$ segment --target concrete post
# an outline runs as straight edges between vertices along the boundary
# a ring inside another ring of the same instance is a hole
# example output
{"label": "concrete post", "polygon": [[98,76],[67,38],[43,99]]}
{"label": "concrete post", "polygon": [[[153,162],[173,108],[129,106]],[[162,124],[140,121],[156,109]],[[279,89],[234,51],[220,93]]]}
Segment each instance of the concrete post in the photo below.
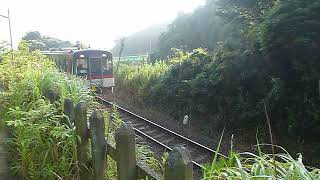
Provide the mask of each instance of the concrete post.
{"label": "concrete post", "polygon": [[65,99],[64,104],[64,114],[69,118],[65,118],[64,121],[64,122],[70,129],[73,125],[74,121],[74,105],[72,100],[70,99]]}
{"label": "concrete post", "polygon": [[90,127],[91,141],[92,157],[93,173],[94,180],[103,180],[104,178],[105,168],[106,154],[106,150],[105,133],[105,129],[104,118],[101,112],[97,111],[94,111],[90,118]]}
{"label": "concrete post", "polygon": [[164,175],[164,180],[192,180],[193,178],[193,165],[190,153],[188,151],[185,147],[175,147],[169,154],[169,156],[165,164]]}
{"label": "concrete post", "polygon": [[137,174],[136,166],[136,162],[135,141],[135,133],[132,124],[127,123],[123,123],[116,131],[115,137],[116,141],[117,159],[118,159],[117,164],[117,166],[118,180],[136,180],[136,172]]}
{"label": "concrete post", "polygon": [[80,164],[80,180],[88,180],[91,174],[88,169],[90,168],[89,165],[90,165],[89,160],[89,152],[88,141],[89,135],[88,135],[87,114],[87,107],[85,103],[80,103],[76,105],[75,110],[75,123],[77,136],[79,136],[79,138],[77,142],[77,157]]}

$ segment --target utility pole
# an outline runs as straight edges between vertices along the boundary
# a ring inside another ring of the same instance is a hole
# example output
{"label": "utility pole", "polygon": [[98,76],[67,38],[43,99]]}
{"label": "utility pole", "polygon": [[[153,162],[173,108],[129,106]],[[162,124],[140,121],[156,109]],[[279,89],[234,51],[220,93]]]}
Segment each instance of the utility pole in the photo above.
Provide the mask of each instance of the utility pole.
{"label": "utility pole", "polygon": [[150,38],[149,45],[149,52],[151,55],[152,49],[152,40]]}
{"label": "utility pole", "polygon": [[151,59],[152,47],[152,41],[150,38],[149,45],[149,62],[146,63],[149,64],[151,63]]}
{"label": "utility pole", "polygon": [[7,15],[8,16],[2,15],[0,13],[0,17],[2,17],[8,19],[9,30],[10,36],[10,43],[11,51],[13,51],[13,46],[12,35],[11,24],[10,13],[8,8]]}
{"label": "utility pole", "polygon": [[10,37],[11,51],[13,51],[13,45],[12,36],[11,23],[10,15],[9,8],[7,12],[8,12],[8,21],[9,29]]}

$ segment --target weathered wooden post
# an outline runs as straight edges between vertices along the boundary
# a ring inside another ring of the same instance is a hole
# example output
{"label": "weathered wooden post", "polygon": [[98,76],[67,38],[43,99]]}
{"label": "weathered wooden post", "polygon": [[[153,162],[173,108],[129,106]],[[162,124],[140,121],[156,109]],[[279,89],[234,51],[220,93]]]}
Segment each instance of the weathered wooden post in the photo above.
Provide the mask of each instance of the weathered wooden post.
{"label": "weathered wooden post", "polygon": [[[2,126],[4,127],[0,127],[0,180],[5,180],[9,179],[9,170],[8,161],[7,156],[8,158],[8,152],[6,147],[6,143],[5,143],[8,137],[7,126]],[[4,87],[3,83],[0,82],[0,93],[4,92]],[[4,120],[0,118],[0,121],[2,121]]]}
{"label": "weathered wooden post", "polygon": [[61,95],[61,93],[59,89],[60,88],[52,88],[54,89],[50,89],[44,90],[43,94],[46,98],[50,99],[49,100],[52,104],[59,100]]}
{"label": "weathered wooden post", "polygon": [[[7,127],[5,126],[4,126],[0,128],[0,180],[6,180],[10,179],[9,176],[9,170],[8,159],[9,155],[8,154],[7,146],[6,142],[8,137]],[[2,121],[1,117],[0,120],[1,121]]]}
{"label": "weathered wooden post", "polygon": [[91,140],[92,156],[93,174],[94,180],[103,180],[104,178],[105,169],[106,151],[105,133],[105,129],[104,118],[101,112],[97,111],[94,111],[92,115],[90,117],[90,128]]}
{"label": "weathered wooden post", "polygon": [[80,103],[76,105],[75,110],[75,123],[77,136],[79,136],[79,138],[77,142],[77,157],[80,164],[80,179],[83,180],[88,180],[90,176],[89,165],[90,165],[89,160],[89,154],[88,139],[89,137],[87,119],[87,107],[85,103]]}
{"label": "weathered wooden post", "polygon": [[169,156],[165,164],[164,175],[164,180],[192,180],[193,178],[193,165],[190,153],[189,152],[185,147],[175,147],[169,154]]}
{"label": "weathered wooden post", "polygon": [[[0,84],[0,93],[4,91],[4,85],[1,81]],[[320,81],[319,80],[319,82],[320,82]]]}
{"label": "weathered wooden post", "polygon": [[137,174],[136,166],[136,162],[135,141],[135,133],[132,124],[128,123],[123,123],[116,131],[115,137],[116,141],[117,159],[117,173],[118,180],[136,180],[136,172]]}
{"label": "weathered wooden post", "polygon": [[65,117],[64,122],[67,126],[71,128],[74,125],[72,125],[74,122],[74,104],[72,100],[70,99],[65,99],[64,104],[64,114],[69,118],[66,118]]}
{"label": "weathered wooden post", "polygon": [[[112,112],[109,112],[109,114],[108,119],[109,117],[106,131],[107,132],[106,135],[106,141],[109,141],[109,135],[111,128],[111,124],[114,124],[112,123],[113,121]],[[108,156],[106,156],[106,165],[108,165]],[[107,166],[106,169],[108,168]]]}

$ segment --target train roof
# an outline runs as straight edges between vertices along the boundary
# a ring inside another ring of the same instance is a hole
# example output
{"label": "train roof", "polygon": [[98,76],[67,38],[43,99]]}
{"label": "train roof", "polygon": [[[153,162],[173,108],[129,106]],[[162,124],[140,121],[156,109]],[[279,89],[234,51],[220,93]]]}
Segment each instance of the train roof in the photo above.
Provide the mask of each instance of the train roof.
{"label": "train roof", "polygon": [[[92,57],[97,56],[95,57],[100,57],[104,55],[109,58],[112,58],[112,53],[108,51],[102,50],[86,49],[82,49],[84,50],[80,50],[74,51],[73,56],[76,58]],[[84,57],[79,57],[82,56]]]}
{"label": "train roof", "polygon": [[41,51],[43,54],[48,55],[63,55],[72,56],[75,58],[79,58],[96,57],[100,57],[105,55],[108,58],[112,58],[112,53],[108,51],[102,50],[89,49],[77,50],[65,49],[63,50],[55,50]]}
{"label": "train roof", "polygon": [[46,55],[68,55],[72,56],[73,52],[71,51],[63,51],[57,50],[59,51],[42,51],[40,52]]}

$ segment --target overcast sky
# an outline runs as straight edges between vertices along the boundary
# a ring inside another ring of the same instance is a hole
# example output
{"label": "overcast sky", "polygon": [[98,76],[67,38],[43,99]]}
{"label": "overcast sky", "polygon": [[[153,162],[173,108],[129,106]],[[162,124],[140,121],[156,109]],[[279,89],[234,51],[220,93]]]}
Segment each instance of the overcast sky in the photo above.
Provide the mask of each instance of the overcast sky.
{"label": "overcast sky", "polygon": [[[119,38],[141,30],[153,24],[157,24],[171,21],[176,17],[178,13],[184,12],[186,13],[190,12],[197,7],[204,4],[206,0],[0,0],[0,15],[6,15],[9,7],[12,21],[12,29],[14,44],[15,46],[23,35],[28,31],[38,31],[43,34],[59,38],[63,40],[67,40],[74,41],[79,40],[96,48],[105,49],[110,49],[114,44],[114,40]],[[9,34],[7,20],[0,17],[0,40],[9,40]]]}

